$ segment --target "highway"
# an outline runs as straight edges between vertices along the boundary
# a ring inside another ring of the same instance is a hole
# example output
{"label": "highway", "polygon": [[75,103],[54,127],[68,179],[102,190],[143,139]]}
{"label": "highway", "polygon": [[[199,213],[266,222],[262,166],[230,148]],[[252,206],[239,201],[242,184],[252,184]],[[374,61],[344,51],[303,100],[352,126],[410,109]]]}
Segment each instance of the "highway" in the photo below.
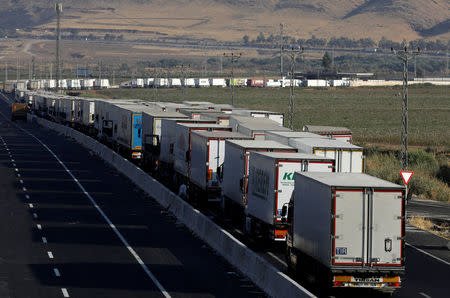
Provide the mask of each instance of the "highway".
{"label": "highway", "polygon": [[17,127],[9,121],[9,109],[4,101],[0,101],[0,297],[16,298],[37,297],[45,298],[60,297],[232,297],[265,297],[264,293],[238,273],[157,204],[129,181],[78,144],[55,133],[20,121]]}
{"label": "highway", "polygon": [[[239,274],[157,204],[129,181],[80,145],[54,132],[22,122],[17,122],[17,127],[9,121],[9,107],[0,99],[0,240],[0,297],[225,297],[265,297],[264,293]],[[402,288],[393,297],[447,297],[450,289],[450,251],[447,240],[407,225],[406,238],[406,274]],[[258,248],[258,244],[245,238],[238,229],[227,225],[227,229],[282,271],[286,272],[282,245],[265,250]],[[448,206],[414,200],[407,207],[408,214],[426,212],[450,216]],[[376,293],[362,291],[336,293],[335,297],[361,296],[371,296]],[[315,293],[314,288],[302,282],[307,289]]]}

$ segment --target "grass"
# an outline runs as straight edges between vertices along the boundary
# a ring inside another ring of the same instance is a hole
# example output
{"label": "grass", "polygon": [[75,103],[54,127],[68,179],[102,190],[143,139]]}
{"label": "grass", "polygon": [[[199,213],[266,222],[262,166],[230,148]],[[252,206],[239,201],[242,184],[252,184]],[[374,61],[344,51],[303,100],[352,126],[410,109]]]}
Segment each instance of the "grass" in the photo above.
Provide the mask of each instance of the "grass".
{"label": "grass", "polygon": [[432,233],[440,237],[442,237],[448,240],[450,240],[450,226],[447,224],[436,224],[432,222],[432,221],[428,219],[423,217],[414,216],[410,218],[408,222],[412,225],[422,230],[424,230]]}
{"label": "grass", "polygon": [[[330,88],[326,89],[296,88],[295,93],[295,115],[294,126],[296,130],[301,130],[302,126],[306,124],[344,126],[353,130],[355,142],[362,145],[377,144],[396,147],[400,144],[401,110],[401,87],[375,87],[373,88]],[[410,86],[409,91],[409,128],[408,141],[411,146],[431,147],[449,151],[450,145],[450,94],[448,87],[423,86]],[[235,106],[256,109],[261,109],[282,112],[287,116],[289,97],[289,88],[260,89],[256,88],[235,88]],[[113,98],[137,98],[150,100],[181,102],[181,91],[176,89],[159,89],[155,92],[151,89],[111,89],[91,92],[90,90],[89,95]],[[188,89],[186,93],[186,100],[208,101],[218,103],[230,103],[230,90],[225,88]]]}
{"label": "grass", "polygon": [[[450,188],[448,184],[437,178],[437,176],[441,167],[448,167],[448,158],[443,155],[437,155],[420,150],[414,150],[409,153],[410,166],[409,169],[415,172],[408,185],[410,194],[416,195],[421,197],[438,201],[450,202]],[[395,153],[381,153],[377,152],[366,156],[366,172],[371,175],[399,184],[404,185],[399,172],[401,168],[400,162]]]}

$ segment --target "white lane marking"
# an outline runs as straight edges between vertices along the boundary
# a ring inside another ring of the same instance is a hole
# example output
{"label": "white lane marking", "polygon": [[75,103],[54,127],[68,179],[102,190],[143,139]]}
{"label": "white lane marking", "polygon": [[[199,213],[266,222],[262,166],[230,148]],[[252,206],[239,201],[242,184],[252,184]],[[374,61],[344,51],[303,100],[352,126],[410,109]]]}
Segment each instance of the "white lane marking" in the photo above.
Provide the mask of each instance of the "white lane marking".
{"label": "white lane marking", "polygon": [[47,242],[47,238],[46,237],[42,237],[42,242],[46,244]]}
{"label": "white lane marking", "polygon": [[15,162],[15,160],[13,159],[10,160],[13,162]]}
{"label": "white lane marking", "polygon": [[15,163],[11,164],[15,167],[17,166]]}
{"label": "white lane marking", "polygon": [[282,264],[287,267],[287,263],[271,252],[267,252],[267,254],[268,254]]}
{"label": "white lane marking", "polygon": [[18,173],[17,176],[18,177],[20,178],[21,176],[22,175]]}
{"label": "white lane marking", "polygon": [[433,298],[425,293],[421,292],[420,292],[419,294],[425,297],[426,298]]}
{"label": "white lane marking", "polygon": [[33,213],[33,216],[36,220],[38,217],[39,216],[35,213]]}
{"label": "white lane marking", "polygon": [[422,253],[435,259],[439,261],[444,263],[445,264],[450,266],[450,262],[448,262],[436,256],[432,255],[432,254],[427,252],[412,245],[408,243],[406,243],[406,245],[411,247]]}
{"label": "white lane marking", "polygon": [[30,196],[29,195],[25,195],[26,200],[27,199],[30,199]]}
{"label": "white lane marking", "polygon": [[48,251],[47,253],[49,258],[51,259],[55,258],[54,257],[51,251]]}
{"label": "white lane marking", "polygon": [[60,271],[56,268],[53,269],[55,276],[60,277],[61,276]]}
{"label": "white lane marking", "polygon": [[63,296],[64,297],[70,297],[67,289],[65,288],[61,288]]}
{"label": "white lane marking", "polygon": [[23,184],[25,182],[22,180],[20,180],[20,183]]}
{"label": "white lane marking", "polygon": [[27,191],[27,188],[25,187],[23,187],[23,191]]}
{"label": "white lane marking", "polygon": [[[35,136],[26,130],[13,123],[12,123],[15,127],[21,130],[32,137],[44,147],[58,162],[72,178],[78,186],[82,191],[105,220],[124,245],[135,259],[139,263],[141,267],[147,275],[155,284],[161,292],[166,298],[171,298],[170,295],[156,278],[134,249],[130,246],[128,242],[99,206],[93,198],[79,182],[69,169],[66,166],[56,155],[50,148],[39,139]],[[5,119],[6,117],[0,111],[0,113]]]}
{"label": "white lane marking", "polygon": [[42,230],[42,226],[39,224],[37,224],[37,228],[40,230]]}
{"label": "white lane marking", "polygon": [[29,208],[32,208],[30,209],[34,208],[34,205],[30,203],[29,206]]}
{"label": "white lane marking", "polygon": [[15,168],[15,171],[18,172],[19,171],[18,168]]}

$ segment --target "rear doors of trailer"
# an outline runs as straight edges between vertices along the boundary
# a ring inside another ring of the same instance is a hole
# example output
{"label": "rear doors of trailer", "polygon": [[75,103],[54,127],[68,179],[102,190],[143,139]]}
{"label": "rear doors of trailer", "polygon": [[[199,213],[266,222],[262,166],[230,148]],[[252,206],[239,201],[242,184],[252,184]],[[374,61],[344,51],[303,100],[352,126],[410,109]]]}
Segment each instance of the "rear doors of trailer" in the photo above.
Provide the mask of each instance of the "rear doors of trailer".
{"label": "rear doors of trailer", "polygon": [[404,216],[403,193],[402,189],[394,190],[371,188],[354,189],[336,188],[333,193],[333,221],[332,240],[333,244],[332,255],[332,264],[336,266],[359,266],[363,267],[402,266],[404,257],[403,250],[403,239],[404,235],[403,224]]}

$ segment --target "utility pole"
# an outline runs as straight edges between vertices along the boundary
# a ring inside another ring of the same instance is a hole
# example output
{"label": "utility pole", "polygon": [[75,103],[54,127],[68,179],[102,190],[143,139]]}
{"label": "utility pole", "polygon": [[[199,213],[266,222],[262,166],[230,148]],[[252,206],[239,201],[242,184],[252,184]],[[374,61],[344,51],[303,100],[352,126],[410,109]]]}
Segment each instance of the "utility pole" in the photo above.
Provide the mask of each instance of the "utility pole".
{"label": "utility pole", "polygon": [[280,23],[280,76],[282,79],[283,75],[283,54],[284,40],[283,33],[284,27],[284,23]]}
{"label": "utility pole", "polygon": [[55,6],[55,10],[57,15],[56,34],[56,91],[58,91],[60,87],[61,74],[60,55],[60,41],[61,37],[60,26],[60,17],[62,10],[62,3],[56,3]]}
{"label": "utility pole", "polygon": [[405,46],[403,50],[397,51],[392,48],[391,47],[391,51],[403,62],[403,79],[402,102],[402,117],[401,140],[401,162],[402,170],[407,170],[408,168],[408,113],[408,61],[411,59],[416,57],[420,52],[420,48],[417,49],[417,51],[411,51]]}
{"label": "utility pole", "polygon": [[189,70],[191,66],[190,64],[184,65],[186,64],[181,64],[180,68],[181,80],[181,93],[182,101],[185,101],[186,95],[186,75]]}
{"label": "utility pole", "polygon": [[234,106],[234,84],[235,86],[234,77],[234,63],[238,61],[241,58],[242,54],[243,53],[236,54],[238,53],[233,53],[228,54],[224,53],[223,56],[226,57],[230,58],[231,64],[231,75],[230,79],[231,97],[231,105]]}
{"label": "utility pole", "polygon": [[304,52],[304,48],[296,48],[292,47],[288,49],[283,49],[283,52],[287,54],[289,57],[291,61],[290,70],[290,89],[289,110],[289,127],[292,131],[294,128],[294,88],[295,70],[295,66],[296,58]]}
{"label": "utility pole", "polygon": [[31,67],[32,71],[32,78],[33,80],[36,79],[35,68],[35,56],[32,56],[32,69]]}
{"label": "utility pole", "polygon": [[50,66],[50,80],[54,79],[53,78],[53,65],[51,62],[49,68]]}
{"label": "utility pole", "polygon": [[16,80],[18,81],[20,80],[20,76],[19,63],[19,57],[17,57],[17,61],[16,76]]}

